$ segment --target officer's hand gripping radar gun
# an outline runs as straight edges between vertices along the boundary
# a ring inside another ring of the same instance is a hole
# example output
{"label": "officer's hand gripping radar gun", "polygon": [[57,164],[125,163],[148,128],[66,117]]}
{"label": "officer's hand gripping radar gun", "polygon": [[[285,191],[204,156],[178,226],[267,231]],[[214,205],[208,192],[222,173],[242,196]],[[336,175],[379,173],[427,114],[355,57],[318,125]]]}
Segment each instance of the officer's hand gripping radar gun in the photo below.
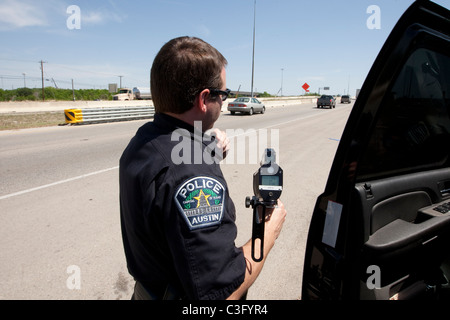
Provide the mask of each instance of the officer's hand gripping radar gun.
{"label": "officer's hand gripping radar gun", "polygon": [[[263,259],[264,253],[264,231],[266,216],[266,208],[275,208],[278,199],[281,195],[283,184],[283,170],[276,164],[276,155],[275,150],[271,148],[266,148],[261,162],[261,166],[253,175],[253,184],[254,196],[251,198],[246,196],[245,204],[247,208],[252,206],[253,210],[252,237],[252,258],[255,262],[259,262]],[[258,258],[255,257],[255,243],[258,238],[260,242],[260,253]],[[262,215],[260,210],[258,210],[258,206],[262,208]]]}

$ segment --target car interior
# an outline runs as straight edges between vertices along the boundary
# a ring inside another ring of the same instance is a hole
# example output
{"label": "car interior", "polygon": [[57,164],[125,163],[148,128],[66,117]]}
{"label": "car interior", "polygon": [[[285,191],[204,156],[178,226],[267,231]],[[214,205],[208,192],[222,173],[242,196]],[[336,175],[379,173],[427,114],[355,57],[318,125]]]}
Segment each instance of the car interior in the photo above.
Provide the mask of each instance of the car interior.
{"label": "car interior", "polygon": [[[404,65],[384,97],[365,151],[358,164],[358,168],[355,174],[356,183],[354,193],[356,210],[362,210],[363,236],[363,269],[361,275],[360,294],[362,298],[375,299],[409,299],[413,298],[430,299],[450,299],[450,168],[450,59],[448,52],[418,47],[406,58]],[[371,265],[381,266],[381,286],[375,290],[369,290],[364,282],[367,277],[366,268]]]}

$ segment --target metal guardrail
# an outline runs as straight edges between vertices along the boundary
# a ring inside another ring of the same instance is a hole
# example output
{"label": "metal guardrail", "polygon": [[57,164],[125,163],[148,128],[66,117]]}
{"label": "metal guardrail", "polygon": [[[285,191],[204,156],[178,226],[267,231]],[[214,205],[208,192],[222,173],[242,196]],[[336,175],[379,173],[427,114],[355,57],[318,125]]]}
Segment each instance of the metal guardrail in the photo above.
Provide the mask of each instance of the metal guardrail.
{"label": "metal guardrail", "polygon": [[154,116],[154,106],[136,106],[130,107],[114,107],[96,108],[74,109],[64,109],[65,115],[66,123],[70,124],[91,123],[101,122],[120,121],[129,120],[150,118]]}

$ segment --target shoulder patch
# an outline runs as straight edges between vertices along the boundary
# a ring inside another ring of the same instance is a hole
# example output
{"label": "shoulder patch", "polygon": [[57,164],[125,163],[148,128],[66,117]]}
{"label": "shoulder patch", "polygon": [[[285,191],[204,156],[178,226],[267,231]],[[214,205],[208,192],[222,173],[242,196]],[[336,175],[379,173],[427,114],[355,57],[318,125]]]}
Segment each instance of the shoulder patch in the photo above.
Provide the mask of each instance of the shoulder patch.
{"label": "shoulder patch", "polygon": [[217,225],[221,223],[223,215],[225,188],[219,181],[213,178],[203,176],[199,176],[188,180],[178,187],[174,199],[179,210],[191,231],[192,230]]}

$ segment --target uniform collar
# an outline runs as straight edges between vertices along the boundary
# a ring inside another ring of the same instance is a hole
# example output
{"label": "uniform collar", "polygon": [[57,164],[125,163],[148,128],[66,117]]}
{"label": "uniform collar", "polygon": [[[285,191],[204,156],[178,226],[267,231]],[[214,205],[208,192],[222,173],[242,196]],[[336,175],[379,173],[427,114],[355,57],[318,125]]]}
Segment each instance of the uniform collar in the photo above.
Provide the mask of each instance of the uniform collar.
{"label": "uniform collar", "polygon": [[191,125],[183,121],[163,113],[155,113],[154,118],[154,124],[162,129],[164,129],[168,131],[172,131],[176,129],[181,128],[185,129],[192,133],[194,133],[194,127]]}
{"label": "uniform collar", "polygon": [[172,132],[177,129],[185,129],[190,133],[189,136],[191,139],[196,140],[206,145],[215,139],[208,134],[197,129],[193,126],[183,121],[163,113],[155,113],[153,123],[159,128],[167,132]]}

